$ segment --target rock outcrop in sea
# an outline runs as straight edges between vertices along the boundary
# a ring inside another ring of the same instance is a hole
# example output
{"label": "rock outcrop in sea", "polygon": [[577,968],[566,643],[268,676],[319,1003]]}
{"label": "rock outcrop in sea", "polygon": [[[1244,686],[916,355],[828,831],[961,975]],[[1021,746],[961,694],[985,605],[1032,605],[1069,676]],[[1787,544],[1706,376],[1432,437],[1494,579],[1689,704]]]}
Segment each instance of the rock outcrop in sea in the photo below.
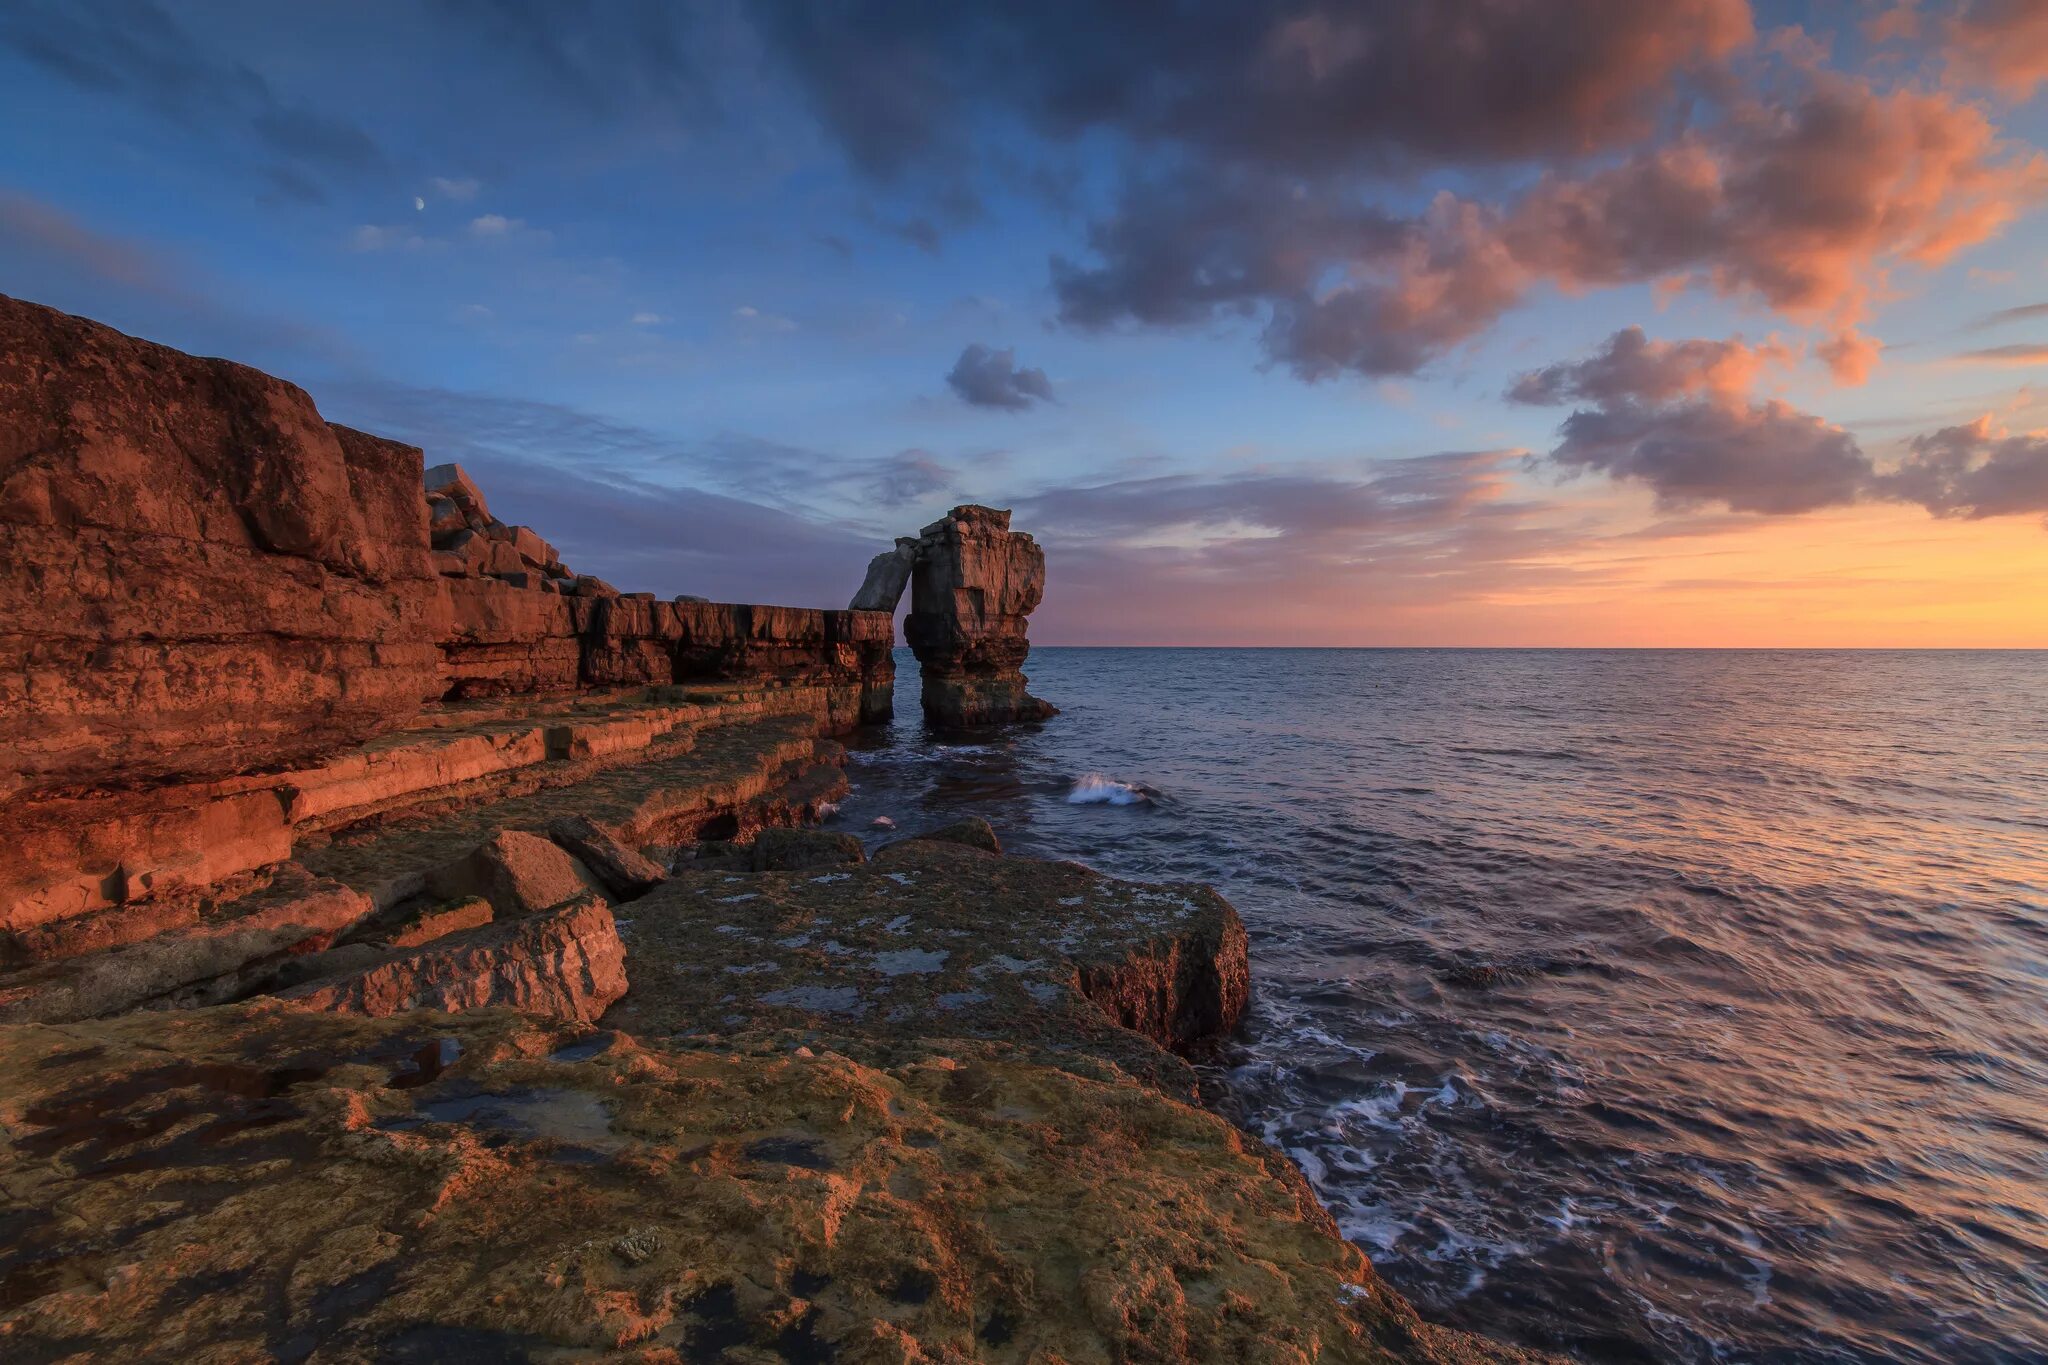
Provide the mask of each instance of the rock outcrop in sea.
{"label": "rock outcrop in sea", "polygon": [[998,512],[966,506],[895,551],[847,612],[653,598],[569,570],[539,531],[497,521],[473,478],[410,447],[325,423],[302,390],[244,367],[186,356],[29,303],[0,303],[0,1190],[0,1359],[289,1361],[1481,1361],[1532,1357],[1421,1322],[1334,1227],[1288,1160],[1200,1107],[1191,1059],[1237,1027],[1251,990],[1245,930],[1234,909],[1204,886],[1121,882],[1077,865],[1005,856],[995,830],[973,821],[880,845],[815,826],[848,787],[839,735],[891,715],[893,608],[907,584],[928,716],[971,724],[1051,715],[1023,690],[1024,621],[1043,591],[1043,555]]}
{"label": "rock outcrop in sea", "polygon": [[1009,530],[1010,512],[965,504],[873,560],[852,608],[894,613],[907,585],[912,606],[905,619],[905,638],[921,665],[923,710],[928,720],[943,727],[972,727],[1049,719],[1057,708],[1028,694],[1022,665],[1029,651],[1025,620],[1042,600],[1045,580],[1044,552],[1030,535]]}

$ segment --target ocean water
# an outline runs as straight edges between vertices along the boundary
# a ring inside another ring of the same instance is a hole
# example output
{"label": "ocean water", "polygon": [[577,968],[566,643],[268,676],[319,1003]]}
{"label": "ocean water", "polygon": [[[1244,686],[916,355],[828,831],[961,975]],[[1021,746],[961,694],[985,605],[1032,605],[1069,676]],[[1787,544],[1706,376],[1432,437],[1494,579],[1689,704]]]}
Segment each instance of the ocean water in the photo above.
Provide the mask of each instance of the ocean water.
{"label": "ocean water", "polygon": [[843,828],[886,814],[906,829],[968,812],[988,817],[1014,851],[1075,858],[1124,877],[1203,879],[1231,898],[1251,930],[1255,1001],[1246,1029],[1215,1070],[1236,1119],[1289,1152],[1384,1276],[1435,1319],[1595,1361],[2048,1361],[2048,653],[1038,650],[1030,658],[1033,690],[1064,709],[1050,724],[967,741],[928,734],[915,714],[915,663],[899,655],[905,718],[858,743]]}

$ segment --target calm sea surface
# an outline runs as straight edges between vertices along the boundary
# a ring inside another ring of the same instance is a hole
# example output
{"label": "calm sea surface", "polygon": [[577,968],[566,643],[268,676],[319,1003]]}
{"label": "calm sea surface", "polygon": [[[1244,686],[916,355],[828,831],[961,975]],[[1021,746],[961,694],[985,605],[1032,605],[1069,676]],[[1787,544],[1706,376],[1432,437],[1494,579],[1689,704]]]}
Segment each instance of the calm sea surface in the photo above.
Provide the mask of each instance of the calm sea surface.
{"label": "calm sea surface", "polygon": [[1015,851],[1075,858],[1117,875],[1210,881],[1239,907],[1252,933],[1255,1010],[1222,1076],[1239,1120],[1289,1152],[1388,1279],[1437,1319],[1600,1361],[2048,1361],[2048,653],[1079,650],[1039,649],[1029,663],[1035,692],[1064,708],[1058,720],[983,743],[946,743],[917,721],[915,663],[899,655],[904,718],[856,751],[845,828],[887,813],[906,829],[965,812],[986,816]]}

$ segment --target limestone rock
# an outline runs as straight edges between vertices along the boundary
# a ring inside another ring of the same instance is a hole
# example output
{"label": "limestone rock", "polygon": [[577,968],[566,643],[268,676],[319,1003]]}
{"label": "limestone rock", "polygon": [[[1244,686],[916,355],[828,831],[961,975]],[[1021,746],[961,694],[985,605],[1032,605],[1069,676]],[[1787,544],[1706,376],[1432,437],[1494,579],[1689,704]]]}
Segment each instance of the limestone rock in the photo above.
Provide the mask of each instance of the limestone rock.
{"label": "limestone rock", "polygon": [[860,864],[866,861],[863,847],[857,836],[812,829],[775,828],[762,830],[754,840],[750,862],[754,871],[787,871]]}
{"label": "limestone rock", "polygon": [[615,901],[632,900],[653,889],[667,878],[662,868],[640,853],[622,845],[608,832],[587,818],[579,815],[557,817],[548,823],[547,832],[550,839],[590,871]]}
{"label": "limestone rock", "polygon": [[947,825],[909,836],[906,841],[921,841],[954,844],[1001,855],[1003,850],[999,839],[989,822],[979,817],[968,817]]}
{"label": "limestone rock", "polygon": [[438,496],[454,504],[468,524],[481,528],[488,525],[491,519],[486,500],[480,489],[458,463],[445,463],[423,470],[423,485],[429,496]]}
{"label": "limestone rock", "polygon": [[208,779],[336,752],[400,723],[435,689],[432,590],[417,449],[327,424],[301,389],[240,365],[183,354],[47,308],[0,296],[0,792]]}
{"label": "limestone rock", "polygon": [[899,538],[893,549],[875,557],[869,565],[864,583],[851,602],[850,609],[895,612],[910,581],[918,550],[918,541],[913,538]]}
{"label": "limestone rock", "polygon": [[311,982],[280,992],[277,998],[296,1008],[365,1014],[376,1018],[421,1009],[448,1011],[503,1007],[545,1017],[593,1023],[627,990],[624,950],[609,906],[592,895],[547,912],[440,938],[423,947],[386,958],[340,976]]}
{"label": "limestone rock", "polygon": [[324,949],[338,934],[365,918],[373,908],[366,897],[338,883],[312,877],[292,864],[278,870],[268,887],[232,904],[224,914],[113,949],[45,963],[0,979],[0,1022],[65,1022],[123,1011],[216,978],[237,976],[275,956]]}
{"label": "limestone rock", "polygon": [[1285,1158],[1231,1126],[1105,1066],[1092,1076],[1043,1064],[1016,1048],[960,1042],[860,1060],[824,1047],[716,1049],[546,1025],[504,1011],[383,1019],[300,1013],[261,1003],[152,1019],[0,1030],[0,1107],[10,1118],[0,1169],[15,1215],[1,1253],[5,1356],[24,1361],[709,1361],[1310,1362],[1326,1365],[1478,1365],[1539,1357],[1424,1324],[1340,1234]]}
{"label": "limestone rock", "polygon": [[603,886],[582,863],[546,838],[514,830],[502,831],[464,857],[427,875],[428,892],[445,900],[476,896],[488,901],[500,918],[525,916],[553,908],[586,893],[602,892]]}
{"label": "limestone rock", "polygon": [[1043,719],[1057,713],[1054,707],[1028,694],[1021,667],[1029,651],[1025,620],[1042,599],[1045,571],[1043,552],[1029,535],[1009,530],[1009,512],[969,505],[954,508],[948,517],[925,528],[919,539],[911,582],[912,604],[904,624],[905,639],[920,661],[923,677],[923,707],[928,720],[943,726],[973,726]]}

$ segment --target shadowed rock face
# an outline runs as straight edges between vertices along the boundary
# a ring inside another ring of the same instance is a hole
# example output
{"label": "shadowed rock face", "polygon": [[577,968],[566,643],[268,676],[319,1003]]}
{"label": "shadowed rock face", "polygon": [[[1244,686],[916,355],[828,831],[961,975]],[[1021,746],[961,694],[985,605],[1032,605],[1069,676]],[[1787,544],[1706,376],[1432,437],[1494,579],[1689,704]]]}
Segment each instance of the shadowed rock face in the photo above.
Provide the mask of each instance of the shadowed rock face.
{"label": "shadowed rock face", "polygon": [[1042,599],[1045,574],[1044,553],[1028,534],[1010,531],[1008,511],[971,505],[954,508],[948,517],[925,528],[920,535],[910,582],[912,606],[905,620],[905,638],[921,663],[923,708],[929,721],[944,726],[975,726],[1044,719],[1057,713],[1053,706],[1028,694],[1021,667],[1029,651],[1025,620]]}
{"label": "shadowed rock face", "polygon": [[0,296],[0,756],[0,791],[204,779],[331,754],[397,724],[439,689],[419,450],[327,424],[302,389],[243,366],[183,354],[53,310]]}

